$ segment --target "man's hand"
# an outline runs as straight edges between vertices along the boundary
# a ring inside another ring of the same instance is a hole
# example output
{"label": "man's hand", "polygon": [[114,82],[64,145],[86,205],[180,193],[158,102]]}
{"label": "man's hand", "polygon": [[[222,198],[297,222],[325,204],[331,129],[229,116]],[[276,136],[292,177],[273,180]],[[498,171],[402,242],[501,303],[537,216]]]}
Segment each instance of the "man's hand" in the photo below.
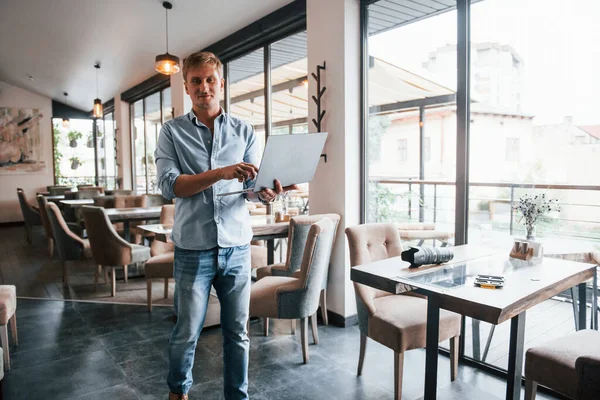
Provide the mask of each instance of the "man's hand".
{"label": "man's hand", "polygon": [[236,179],[240,182],[244,182],[248,179],[255,179],[258,169],[255,165],[248,163],[242,162],[240,163],[221,168],[222,179],[227,180],[231,180]]}
{"label": "man's hand", "polygon": [[260,199],[266,202],[271,202],[275,199],[278,194],[289,191],[294,190],[298,190],[298,186],[296,184],[284,187],[283,188],[279,180],[274,180],[275,190],[271,189],[265,188],[258,192],[258,195]]}

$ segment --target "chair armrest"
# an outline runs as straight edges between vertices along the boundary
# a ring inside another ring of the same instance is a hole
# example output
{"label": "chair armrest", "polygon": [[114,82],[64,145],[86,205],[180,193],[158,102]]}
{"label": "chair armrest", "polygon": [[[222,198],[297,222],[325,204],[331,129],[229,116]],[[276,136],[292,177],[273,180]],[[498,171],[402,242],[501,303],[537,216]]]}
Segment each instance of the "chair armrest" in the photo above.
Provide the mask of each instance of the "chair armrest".
{"label": "chair armrest", "polygon": [[70,230],[78,236],[81,237],[83,237],[83,229],[78,223],[68,222],[67,225]]}
{"label": "chair armrest", "polygon": [[299,279],[300,277],[301,270],[296,270],[292,275],[292,277]]}
{"label": "chair armrest", "polygon": [[578,378],[578,388],[577,399],[582,400],[591,400],[600,398],[600,357],[588,356],[583,356],[576,359],[576,370]]}

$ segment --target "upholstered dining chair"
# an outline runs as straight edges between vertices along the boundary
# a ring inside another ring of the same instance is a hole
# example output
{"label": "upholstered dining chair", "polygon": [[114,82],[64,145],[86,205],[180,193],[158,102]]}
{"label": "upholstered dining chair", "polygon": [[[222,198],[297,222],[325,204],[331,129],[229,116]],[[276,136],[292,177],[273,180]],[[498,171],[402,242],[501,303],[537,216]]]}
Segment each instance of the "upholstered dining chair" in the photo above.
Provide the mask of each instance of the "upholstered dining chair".
{"label": "upholstered dining chair", "polygon": [[[359,326],[361,334],[357,375],[361,376],[368,337],[394,350],[394,398],[400,400],[402,396],[402,380],[404,352],[413,349],[424,348],[426,344],[427,312],[427,299],[421,296],[411,295],[396,295],[354,282]],[[350,250],[351,267],[366,264],[390,257],[400,256],[402,249],[401,242],[396,225],[372,223],[345,228]],[[456,380],[458,364],[458,341],[460,333],[461,321],[460,315],[441,309],[440,316],[440,329],[439,342],[450,339],[451,381]]]}
{"label": "upholstered dining chair", "polygon": [[593,330],[580,330],[531,348],[527,350],[525,358],[525,400],[535,400],[538,384],[549,388],[572,400],[595,400],[600,399],[600,332]]}
{"label": "upholstered dining chair", "polygon": [[58,185],[56,186],[48,186],[47,188],[51,196],[59,195],[64,195],[65,192],[70,190],[73,188],[69,186],[62,186]]}
{"label": "upholstered dining chair", "polygon": [[[164,279],[164,299],[168,298],[169,279],[173,277],[174,251],[174,244],[154,240],[151,245],[150,250],[151,258],[145,264],[145,274],[147,285],[147,299],[148,311],[152,312],[152,279]],[[159,223],[165,225],[172,225],[174,221],[175,205],[168,204],[162,206]]]}
{"label": "upholstered dining chair", "polygon": [[[144,207],[148,207],[148,195],[114,195],[114,208],[125,208]],[[137,230],[137,226],[142,224],[146,224],[146,221],[133,221],[129,223],[130,229],[132,233],[131,237],[134,243],[138,244],[142,242],[142,234]],[[115,227],[119,233],[124,232],[124,226],[122,222],[120,223],[116,223]]]}
{"label": "upholstered dining chair", "polygon": [[[49,218],[48,212],[46,208],[46,204],[48,204],[47,198],[41,195],[37,195],[36,198],[38,203],[40,216],[42,221],[48,242],[48,248],[49,256],[52,257],[54,253],[54,239],[52,227]],[[81,237],[82,235],[82,229],[78,224],[74,223],[67,223],[68,228],[72,231],[77,235]]]}
{"label": "upholstered dining chair", "polygon": [[23,189],[17,187],[17,193],[22,213],[24,219],[26,234],[26,239],[29,244],[33,243],[32,242],[32,231],[34,226],[38,226],[42,225],[42,221],[37,207],[32,206],[28,201]]}
{"label": "upholstered dining chair", "polygon": [[111,294],[113,298],[116,293],[116,282],[115,269],[121,267],[124,269],[124,279],[127,283],[127,266],[134,263],[147,261],[150,257],[150,249],[143,246],[128,243],[118,235],[105,212],[103,208],[92,206],[83,206],[82,210],[93,257],[96,263],[105,269],[105,276],[110,268],[112,277],[111,288]]}
{"label": "upholstered dining chair", "polygon": [[16,316],[17,301],[16,292],[16,286],[12,285],[0,285],[0,340],[3,351],[3,362],[2,364],[6,370],[10,370],[10,348],[8,338],[8,324],[10,323],[11,327],[13,343],[14,346],[18,346],[18,338]]}
{"label": "upholstered dining chair", "polygon": [[[261,267],[256,270],[258,280],[268,276],[278,276],[297,277],[302,261],[304,248],[308,234],[312,224],[324,218],[330,218],[334,223],[334,241],[340,219],[340,215],[331,213],[332,214],[320,214],[309,216],[308,215],[291,217],[288,235],[288,244],[287,249],[286,262]],[[326,298],[327,294],[328,273],[325,273],[321,288],[320,301],[321,313],[324,325],[328,325],[327,308]],[[268,335],[268,318],[265,321],[265,335]],[[294,328],[292,324],[292,332],[294,332]]]}
{"label": "upholstered dining chair", "polygon": [[[69,280],[69,262],[91,257],[90,242],[86,239],[82,239],[79,234],[76,234],[76,229],[80,229],[77,224],[68,224],[64,219],[58,207],[53,203],[46,202],[44,206],[52,232],[53,239],[60,258],[63,264],[63,283],[68,286]],[[97,284],[100,271],[97,267],[95,277],[95,283]]]}
{"label": "upholstered dining chair", "polygon": [[304,363],[309,362],[308,343],[308,320],[310,316],[314,343],[318,345],[318,336],[316,320],[316,312],[319,305],[319,297],[324,276],[327,272],[335,233],[335,223],[329,218],[322,218],[310,226],[307,236],[298,278],[282,276],[265,276],[251,286],[250,309],[250,316],[284,319],[300,319],[302,350]]}

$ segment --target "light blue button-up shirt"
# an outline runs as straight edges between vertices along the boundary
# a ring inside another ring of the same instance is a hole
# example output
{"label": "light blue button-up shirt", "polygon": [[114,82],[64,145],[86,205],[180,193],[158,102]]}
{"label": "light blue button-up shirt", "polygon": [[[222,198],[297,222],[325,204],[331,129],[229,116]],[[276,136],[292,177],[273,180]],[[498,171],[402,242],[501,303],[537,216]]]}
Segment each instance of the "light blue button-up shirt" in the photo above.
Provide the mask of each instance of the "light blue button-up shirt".
{"label": "light blue button-up shirt", "polygon": [[[214,120],[214,135],[211,130],[197,119],[193,111],[165,123],[161,130],[155,154],[158,178],[158,186],[166,199],[175,199],[174,187],[177,177],[182,174],[191,175],[205,172],[241,162],[246,162],[258,165],[259,159],[258,143],[252,126],[227,114],[221,109],[221,114]],[[240,194],[217,197],[217,193],[225,193],[245,189],[252,181],[241,182],[234,180],[220,180],[212,186],[190,197],[177,198],[172,240],[177,247],[190,250],[205,250],[217,247],[230,247],[248,244],[253,236],[249,218],[249,213],[245,204],[245,195]]]}

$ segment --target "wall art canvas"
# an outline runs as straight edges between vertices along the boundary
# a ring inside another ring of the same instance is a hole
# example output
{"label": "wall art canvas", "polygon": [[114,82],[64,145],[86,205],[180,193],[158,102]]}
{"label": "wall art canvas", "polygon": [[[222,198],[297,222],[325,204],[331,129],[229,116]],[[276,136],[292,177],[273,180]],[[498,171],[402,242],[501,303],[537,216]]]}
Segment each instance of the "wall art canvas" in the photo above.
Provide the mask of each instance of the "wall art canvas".
{"label": "wall art canvas", "polygon": [[38,109],[24,108],[0,108],[0,175],[30,173],[44,173],[46,167],[45,163],[42,159],[42,154],[40,130],[40,120],[42,116]]}

